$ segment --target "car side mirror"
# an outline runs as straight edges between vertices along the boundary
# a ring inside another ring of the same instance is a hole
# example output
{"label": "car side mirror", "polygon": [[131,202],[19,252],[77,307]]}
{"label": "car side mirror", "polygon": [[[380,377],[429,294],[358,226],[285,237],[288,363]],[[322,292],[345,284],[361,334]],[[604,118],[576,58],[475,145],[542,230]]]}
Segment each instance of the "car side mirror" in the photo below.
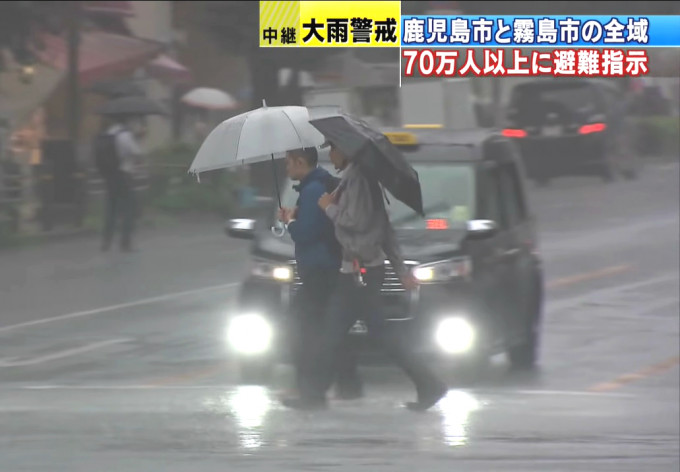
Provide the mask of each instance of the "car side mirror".
{"label": "car side mirror", "polygon": [[469,239],[473,239],[477,240],[490,238],[496,234],[498,230],[498,226],[496,222],[491,220],[469,220],[467,223],[467,236]]}
{"label": "car side mirror", "polygon": [[253,239],[255,234],[255,220],[253,219],[239,218],[241,219],[230,219],[227,223],[225,229],[226,234],[231,237],[239,239]]}

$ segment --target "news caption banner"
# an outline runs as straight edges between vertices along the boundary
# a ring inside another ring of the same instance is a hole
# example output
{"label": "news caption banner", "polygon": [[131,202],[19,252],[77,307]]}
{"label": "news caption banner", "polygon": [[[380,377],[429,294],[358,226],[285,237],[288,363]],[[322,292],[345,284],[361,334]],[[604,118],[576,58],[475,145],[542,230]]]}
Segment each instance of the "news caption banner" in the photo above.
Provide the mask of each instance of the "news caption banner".
{"label": "news caption banner", "polygon": [[401,58],[405,60],[404,76],[444,77],[485,76],[584,76],[615,77],[648,75],[650,69],[647,49],[654,47],[680,47],[680,16],[501,16],[402,16]]}
{"label": "news caption banner", "polygon": [[397,1],[260,1],[260,18],[259,47],[386,47],[399,48],[401,39],[401,2]]}
{"label": "news caption banner", "polygon": [[385,47],[400,48],[401,70],[404,77],[527,76],[584,76],[615,77],[648,75],[650,69],[648,47],[674,48],[680,46],[680,16],[639,15],[631,16],[537,16],[401,15],[401,1],[260,1],[260,47]]}

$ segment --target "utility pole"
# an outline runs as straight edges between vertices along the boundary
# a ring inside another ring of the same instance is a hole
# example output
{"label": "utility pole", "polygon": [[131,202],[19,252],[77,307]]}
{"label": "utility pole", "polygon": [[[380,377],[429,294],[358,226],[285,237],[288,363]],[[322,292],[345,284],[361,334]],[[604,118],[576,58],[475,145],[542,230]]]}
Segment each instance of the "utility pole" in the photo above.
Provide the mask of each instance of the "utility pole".
{"label": "utility pole", "polygon": [[86,173],[78,170],[82,167],[80,152],[80,143],[81,113],[79,60],[81,20],[81,3],[77,1],[68,1],[67,8],[68,80],[68,136],[72,152],[71,171],[71,183],[73,190],[71,197],[74,208],[74,221],[77,227],[82,226],[86,210],[86,199],[87,195],[86,186]]}
{"label": "utility pole", "polygon": [[76,159],[79,157],[78,155],[80,132],[80,97],[79,64],[80,24],[81,20],[80,15],[81,9],[80,2],[74,1],[67,2],[68,8],[68,26],[67,30],[68,56],[68,125],[69,139],[73,147]]}

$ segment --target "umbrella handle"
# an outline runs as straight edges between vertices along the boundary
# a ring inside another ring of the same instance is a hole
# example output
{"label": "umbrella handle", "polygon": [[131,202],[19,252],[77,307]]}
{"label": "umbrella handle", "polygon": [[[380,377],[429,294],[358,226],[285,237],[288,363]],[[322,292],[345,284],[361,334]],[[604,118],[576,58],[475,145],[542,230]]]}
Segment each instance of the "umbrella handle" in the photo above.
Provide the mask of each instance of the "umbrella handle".
{"label": "umbrella handle", "polygon": [[280,192],[278,178],[277,174],[275,161],[273,152],[271,155],[272,162],[272,166],[274,179],[275,187],[277,195],[279,207],[280,210],[282,207]]}
{"label": "umbrella handle", "polygon": [[271,231],[274,236],[278,238],[282,238],[286,231],[286,228],[284,227],[276,228],[278,227],[274,225],[271,227]]}

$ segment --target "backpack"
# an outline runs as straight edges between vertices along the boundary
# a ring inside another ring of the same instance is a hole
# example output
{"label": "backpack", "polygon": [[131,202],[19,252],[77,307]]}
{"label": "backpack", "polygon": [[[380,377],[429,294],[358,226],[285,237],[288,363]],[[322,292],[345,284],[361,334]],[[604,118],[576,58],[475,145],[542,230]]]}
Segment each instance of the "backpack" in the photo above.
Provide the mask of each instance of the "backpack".
{"label": "backpack", "polygon": [[120,160],[116,146],[116,140],[117,134],[100,133],[95,139],[94,150],[95,164],[100,174],[105,178],[113,176],[120,170]]}

